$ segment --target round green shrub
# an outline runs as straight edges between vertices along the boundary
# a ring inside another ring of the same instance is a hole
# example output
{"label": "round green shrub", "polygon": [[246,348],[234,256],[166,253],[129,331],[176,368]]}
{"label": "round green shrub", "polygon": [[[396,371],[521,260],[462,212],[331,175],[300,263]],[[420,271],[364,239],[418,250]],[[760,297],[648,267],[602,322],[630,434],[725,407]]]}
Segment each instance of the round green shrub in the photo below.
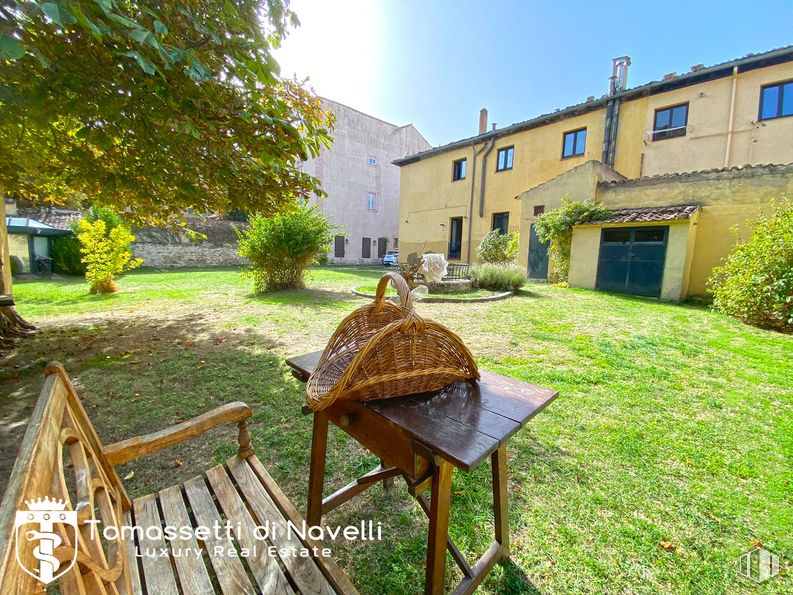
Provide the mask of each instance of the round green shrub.
{"label": "round green shrub", "polygon": [[745,241],[739,241],[728,256],[723,266],[716,267],[708,281],[708,288],[714,296],[713,308],[756,326],[793,333],[793,202],[784,198],[781,202],[774,201],[769,215],[761,214],[750,223],[751,237]]}
{"label": "round green shrub", "polygon": [[53,238],[52,247],[53,271],[58,274],[75,275],[85,275],[86,268],[81,259],[80,243],[76,236],[71,235],[69,236],[60,236]]}
{"label": "round green shrub", "polygon": [[499,229],[494,229],[483,237],[476,250],[478,260],[483,263],[502,264],[514,263],[517,259],[519,240],[518,233],[502,234]]}
{"label": "round green shrub", "polygon": [[485,264],[471,268],[470,275],[473,285],[479,288],[500,291],[516,291],[526,283],[527,273],[517,265],[506,264]]}
{"label": "round green shrub", "polygon": [[304,270],[317,259],[319,254],[327,251],[331,240],[331,234],[336,228],[332,226],[316,207],[311,207],[304,203],[278,213],[268,218],[260,215],[251,217],[248,229],[244,231],[237,230],[239,241],[238,253],[250,261],[255,293],[270,291],[304,287]]}

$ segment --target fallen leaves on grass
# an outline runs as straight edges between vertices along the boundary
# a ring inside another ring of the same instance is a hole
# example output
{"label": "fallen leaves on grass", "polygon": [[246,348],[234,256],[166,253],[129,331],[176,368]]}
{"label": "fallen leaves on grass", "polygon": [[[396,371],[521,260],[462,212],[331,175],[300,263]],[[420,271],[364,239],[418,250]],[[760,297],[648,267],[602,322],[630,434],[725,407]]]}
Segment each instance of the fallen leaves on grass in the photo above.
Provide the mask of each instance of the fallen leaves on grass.
{"label": "fallen leaves on grass", "polygon": [[674,552],[677,550],[677,546],[675,543],[666,541],[660,541],[659,544],[661,548],[668,552]]}

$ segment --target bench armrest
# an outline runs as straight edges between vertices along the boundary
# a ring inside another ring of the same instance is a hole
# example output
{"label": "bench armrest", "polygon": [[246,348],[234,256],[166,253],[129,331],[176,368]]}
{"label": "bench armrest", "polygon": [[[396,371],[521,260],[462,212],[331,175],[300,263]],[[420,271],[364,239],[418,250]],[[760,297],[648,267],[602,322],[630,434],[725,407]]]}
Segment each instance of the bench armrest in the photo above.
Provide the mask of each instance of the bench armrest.
{"label": "bench armrest", "polygon": [[105,447],[102,451],[110,464],[114,466],[123,464],[143,456],[149,455],[199,435],[219,425],[234,422],[238,423],[239,431],[238,438],[239,444],[238,455],[243,458],[253,454],[250,435],[247,429],[247,420],[251,415],[251,409],[243,402],[234,402],[222,406],[194,418],[161,431],[128,439]]}

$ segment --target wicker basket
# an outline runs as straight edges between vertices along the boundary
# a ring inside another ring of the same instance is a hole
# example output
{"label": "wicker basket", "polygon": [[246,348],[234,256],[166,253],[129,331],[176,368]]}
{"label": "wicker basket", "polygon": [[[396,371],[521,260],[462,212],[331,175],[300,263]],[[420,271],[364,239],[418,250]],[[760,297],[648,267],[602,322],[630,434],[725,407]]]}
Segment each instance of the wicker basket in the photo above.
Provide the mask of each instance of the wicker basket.
{"label": "wicker basket", "polygon": [[[470,352],[458,336],[442,325],[422,318],[413,309],[408,286],[400,274],[386,273],[379,282],[374,303],[360,308],[344,319],[329,342],[307,384],[308,406],[315,411],[325,409],[338,399],[371,400],[437,390],[452,382],[479,379],[478,368]],[[399,293],[400,305],[385,302],[384,293],[390,279]]]}

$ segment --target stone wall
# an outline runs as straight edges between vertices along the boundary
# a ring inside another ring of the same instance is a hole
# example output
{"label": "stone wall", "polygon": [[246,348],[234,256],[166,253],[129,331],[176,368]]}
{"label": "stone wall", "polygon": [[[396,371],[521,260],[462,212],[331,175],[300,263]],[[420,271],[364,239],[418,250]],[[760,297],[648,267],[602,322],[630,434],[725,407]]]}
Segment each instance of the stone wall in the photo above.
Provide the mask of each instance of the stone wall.
{"label": "stone wall", "polygon": [[237,254],[237,243],[234,227],[245,228],[246,224],[214,219],[189,218],[186,227],[206,237],[194,240],[185,232],[160,228],[147,227],[133,230],[136,240],[132,247],[136,257],[143,259],[143,266],[158,268],[204,267],[238,266],[247,264],[247,260]]}

